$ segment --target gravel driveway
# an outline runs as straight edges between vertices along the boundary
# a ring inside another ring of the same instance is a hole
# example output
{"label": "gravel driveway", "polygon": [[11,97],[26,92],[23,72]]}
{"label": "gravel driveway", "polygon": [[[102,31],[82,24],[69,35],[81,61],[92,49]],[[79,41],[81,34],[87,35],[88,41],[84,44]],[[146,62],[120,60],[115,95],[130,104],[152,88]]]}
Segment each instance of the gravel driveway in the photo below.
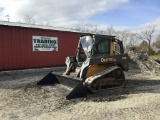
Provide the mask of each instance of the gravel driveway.
{"label": "gravel driveway", "polygon": [[68,101],[63,97],[59,97],[52,93],[40,88],[36,86],[36,82],[45,76],[48,72],[41,72],[22,74],[16,74],[10,75],[0,76],[0,116],[1,120],[62,120],[82,120],[80,119],[87,120],[160,120],[160,76],[154,76],[149,74],[139,73],[133,70],[126,73],[127,84],[126,84],[125,88],[121,88],[112,90],[108,90],[95,94],[90,94],[85,98],[79,98]]}

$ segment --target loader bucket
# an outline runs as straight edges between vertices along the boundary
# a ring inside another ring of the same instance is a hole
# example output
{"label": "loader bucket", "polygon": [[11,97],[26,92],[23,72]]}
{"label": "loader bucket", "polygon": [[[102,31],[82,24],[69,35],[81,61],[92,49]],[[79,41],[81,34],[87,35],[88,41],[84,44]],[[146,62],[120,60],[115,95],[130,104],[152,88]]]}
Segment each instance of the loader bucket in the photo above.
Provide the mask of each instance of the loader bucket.
{"label": "loader bucket", "polygon": [[66,99],[70,100],[71,99],[79,97],[83,97],[87,95],[87,87],[83,86],[83,82],[84,80],[80,78],[75,78],[68,76],[59,74],[54,72],[51,72],[47,75],[41,80],[37,83],[37,85],[42,86],[49,85],[53,85],[54,88],[54,85],[59,84],[61,84],[69,87],[73,89],[68,93],[68,95],[66,97]]}

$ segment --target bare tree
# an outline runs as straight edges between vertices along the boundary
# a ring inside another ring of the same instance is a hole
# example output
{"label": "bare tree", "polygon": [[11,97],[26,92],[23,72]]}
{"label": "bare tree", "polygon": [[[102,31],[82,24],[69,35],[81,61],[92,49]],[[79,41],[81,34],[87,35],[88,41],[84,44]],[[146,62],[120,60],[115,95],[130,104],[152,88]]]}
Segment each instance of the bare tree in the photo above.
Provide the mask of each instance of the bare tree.
{"label": "bare tree", "polygon": [[35,24],[36,21],[35,20],[33,17],[34,16],[29,15],[25,15],[23,19],[24,23],[31,24]]}
{"label": "bare tree", "polygon": [[86,30],[86,25],[82,25],[80,26],[79,26],[75,28],[77,31],[84,32],[88,32],[88,26]]}
{"label": "bare tree", "polygon": [[133,46],[137,45],[137,33],[128,33],[128,41],[130,41],[132,47]]}
{"label": "bare tree", "polygon": [[99,33],[100,29],[99,31],[98,25],[93,25],[92,28],[91,32],[95,33]]}
{"label": "bare tree", "polygon": [[149,26],[146,28],[146,30],[141,31],[138,37],[139,39],[144,40],[148,42],[148,53],[150,56],[151,42],[153,38],[153,36],[155,32],[155,25],[154,24]]}
{"label": "bare tree", "polygon": [[107,27],[107,29],[105,30],[105,34],[109,35],[113,35],[111,36],[115,35],[116,31],[113,26],[111,26]]}
{"label": "bare tree", "polygon": [[124,47],[126,47],[126,43],[128,39],[129,34],[128,31],[124,30],[122,31],[115,31],[115,34],[114,35],[119,39],[123,41]]}
{"label": "bare tree", "polygon": [[160,33],[154,42],[153,42],[152,46],[155,51],[157,49],[160,50]]}
{"label": "bare tree", "polygon": [[82,25],[76,28],[76,30],[83,32],[92,33],[98,33],[99,31],[99,30],[97,25],[88,24],[84,24],[86,25]]}
{"label": "bare tree", "polygon": [[90,32],[93,26],[92,24],[85,24],[84,26],[85,32]]}
{"label": "bare tree", "polygon": [[135,33],[128,32],[128,34],[126,42],[126,48],[128,49],[132,48],[137,45],[137,34]]}

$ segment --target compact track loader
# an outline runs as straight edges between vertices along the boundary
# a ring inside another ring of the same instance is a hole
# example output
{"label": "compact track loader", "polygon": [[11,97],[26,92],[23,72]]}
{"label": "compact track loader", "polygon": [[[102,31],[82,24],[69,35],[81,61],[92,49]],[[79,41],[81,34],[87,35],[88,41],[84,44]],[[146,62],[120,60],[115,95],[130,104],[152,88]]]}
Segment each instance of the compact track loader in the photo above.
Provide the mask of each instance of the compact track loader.
{"label": "compact track loader", "polygon": [[122,41],[119,40],[115,38],[115,36],[100,35],[94,34],[90,34],[92,35],[82,35],[79,40],[77,51],[77,55],[75,56],[71,56],[67,57],[65,62],[67,66],[67,67],[66,71],[62,74],[53,72],[51,72],[36,84],[39,85],[52,85],[56,85],[60,84],[65,85],[73,89],[71,89],[71,90],[66,97],[67,99],[71,99],[79,97],[83,97],[87,95],[88,92],[95,93],[105,89],[112,88],[123,87],[125,84],[125,76],[123,72],[124,71],[128,71],[129,67],[129,59],[128,54],[124,52]]}

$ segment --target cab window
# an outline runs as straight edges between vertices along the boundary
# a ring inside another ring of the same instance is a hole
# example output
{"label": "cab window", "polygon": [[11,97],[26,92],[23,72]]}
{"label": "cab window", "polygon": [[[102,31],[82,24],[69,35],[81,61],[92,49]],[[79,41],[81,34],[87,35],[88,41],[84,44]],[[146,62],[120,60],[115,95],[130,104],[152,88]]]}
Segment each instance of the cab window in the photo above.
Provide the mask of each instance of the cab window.
{"label": "cab window", "polygon": [[120,52],[120,48],[119,44],[115,42],[114,44],[114,48],[115,54],[121,53]]}
{"label": "cab window", "polygon": [[111,54],[110,53],[110,41],[108,40],[100,40],[95,46],[94,51],[94,55],[97,56],[103,56]]}

